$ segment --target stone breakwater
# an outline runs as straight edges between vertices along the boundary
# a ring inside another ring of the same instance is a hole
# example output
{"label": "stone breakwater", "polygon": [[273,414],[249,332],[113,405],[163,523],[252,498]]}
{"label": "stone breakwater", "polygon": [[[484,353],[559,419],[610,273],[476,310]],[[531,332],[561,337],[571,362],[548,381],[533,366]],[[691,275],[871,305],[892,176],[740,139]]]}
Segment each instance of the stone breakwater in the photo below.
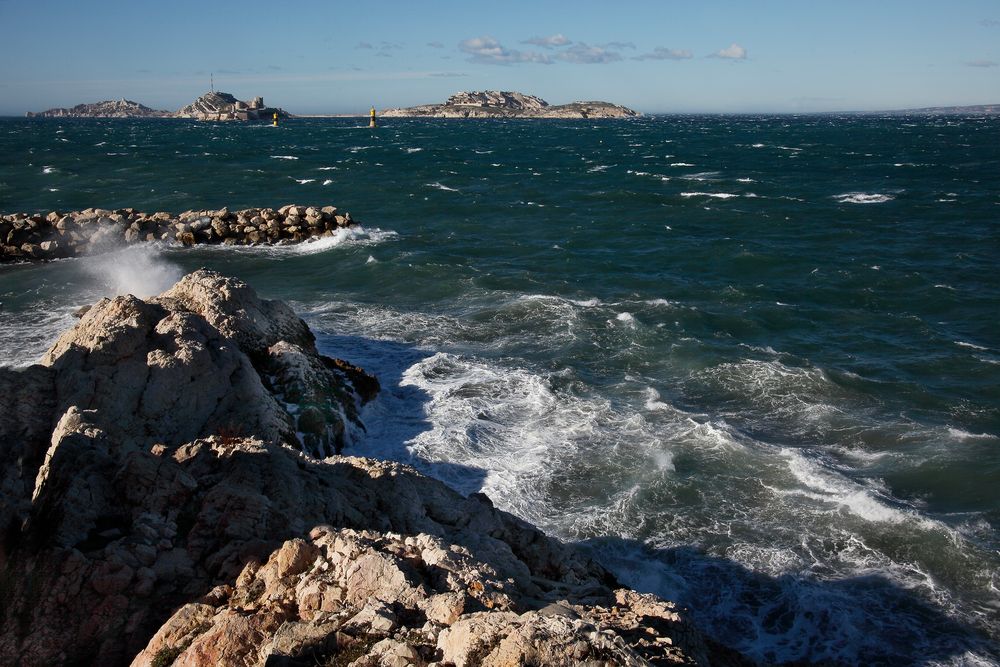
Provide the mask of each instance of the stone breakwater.
{"label": "stone breakwater", "polygon": [[312,238],[332,235],[337,229],[356,225],[349,212],[341,212],[334,206],[302,206],[291,204],[277,208],[256,208],[231,211],[227,208],[215,210],[188,211],[175,215],[166,212],[146,213],[130,208],[111,210],[93,208],[65,213],[54,211],[43,214],[16,213],[0,216],[0,262],[46,260],[100,253],[142,242],[157,241],[187,245],[206,244],[240,245],[297,243]]}
{"label": "stone breakwater", "polygon": [[363,432],[361,407],[380,393],[379,381],[353,365],[321,355],[307,326],[283,303],[264,300],[238,280],[200,269],[149,301],[127,295],[103,300],[84,310],[79,323],[55,342],[37,366],[0,370],[0,660],[19,665],[249,666],[316,665],[390,666],[743,664],[740,658],[704,640],[670,602],[626,589],[582,552],[495,508],[482,493],[466,497],[404,465],[337,454]]}

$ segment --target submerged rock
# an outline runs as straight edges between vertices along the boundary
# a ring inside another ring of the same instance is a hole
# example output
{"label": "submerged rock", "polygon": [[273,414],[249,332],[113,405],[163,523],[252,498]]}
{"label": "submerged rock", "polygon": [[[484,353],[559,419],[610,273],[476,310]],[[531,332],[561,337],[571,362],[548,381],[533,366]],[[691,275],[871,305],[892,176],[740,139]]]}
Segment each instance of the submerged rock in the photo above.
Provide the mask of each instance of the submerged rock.
{"label": "submerged rock", "polygon": [[3,598],[0,608],[0,656],[17,656],[18,665],[350,665],[705,664],[712,654],[670,603],[620,588],[608,572],[581,553],[493,506],[481,493],[466,497],[402,464],[332,454],[362,429],[358,409],[364,400],[377,400],[378,381],[349,363],[319,356],[307,326],[284,304],[262,300],[243,282],[201,269],[185,277],[167,292],[147,302],[128,295],[98,302],[55,343],[39,365],[20,371],[0,369],[0,564]]}

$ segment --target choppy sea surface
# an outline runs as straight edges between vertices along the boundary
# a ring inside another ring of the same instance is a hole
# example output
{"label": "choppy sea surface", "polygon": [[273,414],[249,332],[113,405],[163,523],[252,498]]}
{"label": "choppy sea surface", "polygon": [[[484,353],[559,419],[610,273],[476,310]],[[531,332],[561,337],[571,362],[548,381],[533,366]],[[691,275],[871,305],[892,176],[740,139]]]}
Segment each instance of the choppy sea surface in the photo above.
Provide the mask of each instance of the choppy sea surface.
{"label": "choppy sea surface", "polygon": [[564,539],[580,542],[627,584],[681,602],[710,636],[763,662],[846,664],[998,665],[1000,657],[1000,119],[983,117],[773,116],[667,116],[624,121],[386,121],[373,132],[354,119],[293,120],[279,126],[162,121],[0,119],[0,212],[132,207],[145,211],[331,203],[351,213],[363,226],[315,243],[286,247],[184,249],[146,244],[103,256],[0,268],[0,363],[20,367],[36,360],[84,304],[114,293],[154,294],[199,265],[238,275],[267,297],[287,300],[316,330],[322,351],[354,361],[379,375],[384,391],[363,415],[369,431],[350,452],[403,460],[465,492],[484,491],[496,504]]}

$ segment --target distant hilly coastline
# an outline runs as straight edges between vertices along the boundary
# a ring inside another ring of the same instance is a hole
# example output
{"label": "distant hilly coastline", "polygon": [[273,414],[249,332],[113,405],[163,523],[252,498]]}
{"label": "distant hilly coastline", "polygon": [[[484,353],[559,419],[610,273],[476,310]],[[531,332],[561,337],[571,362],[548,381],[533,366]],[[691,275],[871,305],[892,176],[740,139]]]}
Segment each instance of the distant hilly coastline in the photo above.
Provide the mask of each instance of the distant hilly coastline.
{"label": "distant hilly coastline", "polygon": [[638,112],[623,106],[603,101],[583,101],[562,105],[552,105],[538,97],[517,92],[493,90],[489,91],[460,92],[448,98],[444,103],[423,105],[405,108],[386,109],[381,112],[382,117],[481,118],[626,118],[640,116]]}
{"label": "distant hilly coastline", "polygon": [[40,112],[27,112],[26,117],[57,118],[182,118],[223,121],[230,120],[270,120],[275,113],[281,118],[287,118],[291,115],[280,108],[266,106],[262,97],[256,97],[250,101],[243,101],[228,93],[217,91],[211,91],[175,112],[152,109],[139,103],[125,99],[104,101],[86,104],[79,104],[71,108],[55,108]]}
{"label": "distant hilly coastline", "polygon": [[987,115],[1000,114],[1000,104],[989,104],[985,105],[947,106],[891,110],[880,113],[895,114],[932,114],[955,115],[969,115],[982,114]]}

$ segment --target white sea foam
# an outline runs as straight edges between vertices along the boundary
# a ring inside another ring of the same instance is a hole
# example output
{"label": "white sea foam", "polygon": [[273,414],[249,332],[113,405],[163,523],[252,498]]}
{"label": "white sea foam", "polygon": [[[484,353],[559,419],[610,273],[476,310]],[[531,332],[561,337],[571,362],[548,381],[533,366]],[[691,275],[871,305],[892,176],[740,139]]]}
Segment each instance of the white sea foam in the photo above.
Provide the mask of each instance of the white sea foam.
{"label": "white sea foam", "polygon": [[635,317],[631,313],[627,312],[621,312],[616,315],[615,319],[619,322],[631,328],[635,328],[637,324]]}
{"label": "white sea foam", "polygon": [[695,192],[682,192],[679,196],[686,197],[707,197],[723,199],[728,199],[738,197],[741,195],[730,193],[717,193]]}
{"label": "white sea foam", "polygon": [[690,180],[702,182],[703,181],[711,181],[718,180],[721,172],[717,171],[707,171],[705,172],[700,172],[692,174],[685,174],[677,177],[686,180]]}
{"label": "white sea foam", "polygon": [[761,148],[765,147],[765,144],[761,143],[756,143],[751,146],[754,148]]}
{"label": "white sea foam", "polygon": [[53,166],[43,166],[43,168],[42,172],[45,174],[50,174],[56,171],[56,168]]}
{"label": "white sea foam", "polygon": [[955,344],[959,346],[983,351],[989,350],[989,348],[987,347],[963,341],[954,341]]}
{"label": "white sea foam", "polygon": [[445,191],[454,192],[459,192],[459,190],[444,185],[439,182],[429,183],[425,184],[425,187],[428,187],[438,189]]}
{"label": "white sea foam", "polygon": [[332,184],[334,181],[331,179],[325,179],[322,184],[324,186],[326,186]]}
{"label": "white sea foam", "polygon": [[590,173],[602,172],[616,165],[597,165],[586,170]]}
{"label": "white sea foam", "polygon": [[404,149],[406,153],[410,154],[420,152],[424,150],[424,149],[420,147],[416,147],[414,148],[406,148]]}
{"label": "white sea foam", "polygon": [[296,182],[302,185],[308,184],[309,183],[315,182],[316,179],[295,179],[293,178]]}
{"label": "white sea foam", "polygon": [[839,203],[864,204],[871,204],[888,202],[894,199],[892,195],[876,193],[868,193],[852,192],[833,196]]}
{"label": "white sea foam", "polygon": [[295,156],[289,155],[274,155],[270,156],[272,159],[293,160],[298,160],[299,158]]}
{"label": "white sea foam", "polygon": [[675,167],[694,167],[695,165],[690,163],[680,162],[675,162],[677,163],[672,163],[668,166]]}
{"label": "white sea foam", "polygon": [[323,166],[325,167],[320,167],[316,169],[322,171],[339,170],[339,167],[333,166]]}

